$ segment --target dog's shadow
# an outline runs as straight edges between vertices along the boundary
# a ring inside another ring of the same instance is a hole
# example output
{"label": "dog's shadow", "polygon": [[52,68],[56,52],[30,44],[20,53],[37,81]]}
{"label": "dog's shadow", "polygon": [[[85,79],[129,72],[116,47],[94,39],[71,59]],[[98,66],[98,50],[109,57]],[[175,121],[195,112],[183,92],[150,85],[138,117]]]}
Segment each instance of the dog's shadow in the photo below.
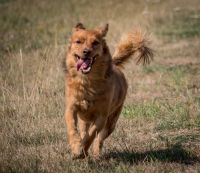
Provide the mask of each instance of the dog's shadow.
{"label": "dog's shadow", "polygon": [[192,154],[184,149],[183,148],[181,145],[174,145],[169,148],[165,149],[153,150],[143,152],[139,152],[123,151],[112,151],[108,153],[105,153],[103,157],[107,160],[108,159],[113,159],[117,161],[118,162],[122,162],[126,164],[137,164],[145,162],[157,161],[164,162],[170,162],[184,164],[188,165],[191,164],[200,163],[200,158],[197,156]]}

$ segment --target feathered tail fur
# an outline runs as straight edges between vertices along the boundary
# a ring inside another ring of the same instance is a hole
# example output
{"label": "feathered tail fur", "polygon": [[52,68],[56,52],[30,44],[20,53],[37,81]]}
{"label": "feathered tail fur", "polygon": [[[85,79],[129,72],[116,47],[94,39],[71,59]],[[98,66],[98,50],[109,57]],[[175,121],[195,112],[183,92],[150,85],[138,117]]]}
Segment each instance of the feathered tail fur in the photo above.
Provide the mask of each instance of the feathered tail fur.
{"label": "feathered tail fur", "polygon": [[124,63],[132,57],[132,55],[135,55],[135,53],[139,53],[138,54],[136,58],[136,64],[142,63],[143,65],[145,64],[149,64],[150,62],[153,58],[153,53],[152,49],[148,47],[149,42],[150,41],[146,39],[144,34],[140,31],[136,31],[129,33],[118,45],[116,49],[112,58],[113,64],[115,64],[117,66],[123,66]]}

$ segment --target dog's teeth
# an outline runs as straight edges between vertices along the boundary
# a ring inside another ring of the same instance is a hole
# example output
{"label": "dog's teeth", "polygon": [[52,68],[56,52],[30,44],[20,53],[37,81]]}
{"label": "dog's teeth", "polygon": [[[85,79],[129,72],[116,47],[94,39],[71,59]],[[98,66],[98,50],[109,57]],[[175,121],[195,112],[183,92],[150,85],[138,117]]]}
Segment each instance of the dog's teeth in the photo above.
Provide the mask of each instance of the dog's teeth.
{"label": "dog's teeth", "polygon": [[86,72],[89,72],[91,69],[91,67],[90,67],[86,69]]}
{"label": "dog's teeth", "polygon": [[84,73],[86,73],[90,71],[91,69],[91,67],[88,68],[84,70],[81,71]]}

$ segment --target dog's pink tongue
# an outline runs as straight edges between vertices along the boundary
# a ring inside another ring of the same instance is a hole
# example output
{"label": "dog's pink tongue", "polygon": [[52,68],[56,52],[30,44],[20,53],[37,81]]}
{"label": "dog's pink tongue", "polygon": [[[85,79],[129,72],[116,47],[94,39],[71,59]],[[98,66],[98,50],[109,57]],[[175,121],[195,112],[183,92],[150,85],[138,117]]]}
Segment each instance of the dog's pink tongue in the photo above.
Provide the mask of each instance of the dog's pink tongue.
{"label": "dog's pink tongue", "polygon": [[84,62],[83,59],[79,59],[77,63],[77,70],[78,72],[80,68]]}
{"label": "dog's pink tongue", "polygon": [[90,61],[89,59],[83,60],[84,59],[79,59],[77,63],[77,71],[79,71],[81,69],[87,69],[89,67]]}

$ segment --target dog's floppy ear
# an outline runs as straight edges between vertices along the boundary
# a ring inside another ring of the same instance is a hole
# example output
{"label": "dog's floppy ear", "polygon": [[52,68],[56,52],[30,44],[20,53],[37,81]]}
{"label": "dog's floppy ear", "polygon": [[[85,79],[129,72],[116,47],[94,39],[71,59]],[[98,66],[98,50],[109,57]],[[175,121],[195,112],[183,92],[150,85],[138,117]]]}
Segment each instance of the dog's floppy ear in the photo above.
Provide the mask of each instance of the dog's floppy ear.
{"label": "dog's floppy ear", "polygon": [[98,28],[97,29],[97,30],[103,38],[104,37],[105,37],[108,31],[109,24],[108,26],[108,24],[104,24],[106,25],[101,26]]}
{"label": "dog's floppy ear", "polygon": [[75,27],[74,26],[73,31],[84,30],[85,30],[85,28],[83,24],[79,22],[80,23],[77,23]]}

